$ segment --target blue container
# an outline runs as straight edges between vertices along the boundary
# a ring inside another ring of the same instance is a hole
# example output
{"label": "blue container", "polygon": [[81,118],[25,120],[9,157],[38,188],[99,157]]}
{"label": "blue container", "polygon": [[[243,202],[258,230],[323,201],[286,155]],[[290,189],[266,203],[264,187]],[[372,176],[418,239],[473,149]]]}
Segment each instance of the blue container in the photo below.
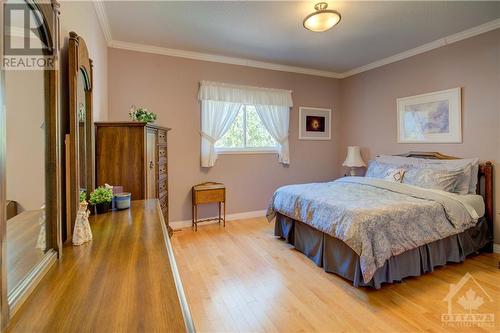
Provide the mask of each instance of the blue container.
{"label": "blue container", "polygon": [[119,194],[115,194],[114,198],[115,204],[116,209],[121,210],[130,208],[131,194],[132,193],[117,193]]}

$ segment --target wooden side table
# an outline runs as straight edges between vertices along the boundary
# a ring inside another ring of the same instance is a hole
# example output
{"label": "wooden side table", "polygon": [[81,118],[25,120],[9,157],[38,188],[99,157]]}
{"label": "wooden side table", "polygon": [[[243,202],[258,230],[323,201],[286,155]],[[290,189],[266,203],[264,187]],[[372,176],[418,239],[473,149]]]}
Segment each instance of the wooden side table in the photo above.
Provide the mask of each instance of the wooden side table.
{"label": "wooden side table", "polygon": [[[192,187],[192,226],[196,232],[198,223],[206,222],[211,221],[218,221],[219,226],[222,220],[224,226],[225,228],[226,202],[226,192],[224,184],[220,183],[212,182],[205,182]],[[198,204],[207,204],[209,203],[218,203],[218,218],[210,218],[206,219],[198,220]],[[223,216],[221,216],[222,205],[223,203]]]}

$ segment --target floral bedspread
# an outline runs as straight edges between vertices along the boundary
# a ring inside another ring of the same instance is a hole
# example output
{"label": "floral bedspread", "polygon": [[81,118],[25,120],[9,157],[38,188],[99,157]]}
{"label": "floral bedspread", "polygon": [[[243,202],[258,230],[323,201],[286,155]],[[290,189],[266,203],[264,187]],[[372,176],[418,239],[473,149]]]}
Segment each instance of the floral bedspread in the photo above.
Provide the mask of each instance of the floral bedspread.
{"label": "floral bedspread", "polygon": [[268,218],[271,222],[277,212],[305,223],[343,241],[360,256],[360,265],[365,283],[369,282],[377,269],[391,257],[420,246],[461,232],[474,225],[479,217],[471,206],[460,200],[462,196],[442,191],[425,189],[415,186],[366,177],[345,177],[332,182],[292,185],[281,187],[274,194],[267,213]]}

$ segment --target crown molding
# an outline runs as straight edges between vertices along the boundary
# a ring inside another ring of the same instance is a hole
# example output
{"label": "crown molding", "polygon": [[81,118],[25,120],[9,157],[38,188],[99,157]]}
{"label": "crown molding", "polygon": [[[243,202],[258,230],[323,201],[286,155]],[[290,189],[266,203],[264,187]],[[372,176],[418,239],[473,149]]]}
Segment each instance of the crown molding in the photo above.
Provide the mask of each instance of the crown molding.
{"label": "crown molding", "polygon": [[100,26],[106,41],[108,45],[109,46],[112,41],[112,37],[111,30],[109,22],[104,5],[102,0],[94,0],[93,2]]}
{"label": "crown molding", "polygon": [[371,63],[345,72],[340,74],[340,78],[345,78],[373,69],[405,59],[444,46],[484,33],[500,28],[500,19],[497,19],[460,32],[422,45],[418,47],[397,54]]}
{"label": "crown molding", "polygon": [[108,45],[112,48],[122,49],[148,53],[178,57],[205,61],[229,64],[272,70],[297,73],[332,78],[340,78],[341,75],[333,72],[293,66],[285,65],[274,63],[258,61],[242,58],[224,56],[205,53],[181,50],[128,42],[114,40]]}

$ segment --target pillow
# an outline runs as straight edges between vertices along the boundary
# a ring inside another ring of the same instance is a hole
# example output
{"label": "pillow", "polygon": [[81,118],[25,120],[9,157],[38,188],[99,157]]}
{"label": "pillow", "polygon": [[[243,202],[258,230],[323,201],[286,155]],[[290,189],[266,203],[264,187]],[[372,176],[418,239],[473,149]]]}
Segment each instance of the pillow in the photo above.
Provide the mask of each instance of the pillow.
{"label": "pillow", "polygon": [[441,190],[449,192],[453,192],[455,190],[456,184],[460,179],[463,172],[459,171],[441,170],[437,169],[418,167],[413,167],[406,170],[402,183],[421,187],[431,189]]}
{"label": "pillow", "polygon": [[462,159],[448,160],[426,159],[387,155],[381,155],[376,157],[376,161],[394,164],[404,168],[413,167],[424,167],[438,170],[461,171],[463,175],[460,175],[453,192],[464,195],[469,193],[476,194],[477,177],[479,166],[479,159]]}
{"label": "pillow", "polygon": [[397,165],[417,166],[425,164],[425,162],[428,160],[424,159],[416,158],[399,156],[387,155],[382,154],[377,156],[376,156],[375,160],[379,162],[387,163]]}
{"label": "pillow", "polygon": [[365,177],[377,178],[384,179],[387,173],[390,169],[396,169],[399,167],[396,165],[379,162],[374,160],[370,160],[368,164],[367,170],[365,174]]}
{"label": "pillow", "polygon": [[384,180],[390,181],[398,183],[401,183],[405,174],[406,170],[402,168],[392,168],[388,169],[384,177]]}

